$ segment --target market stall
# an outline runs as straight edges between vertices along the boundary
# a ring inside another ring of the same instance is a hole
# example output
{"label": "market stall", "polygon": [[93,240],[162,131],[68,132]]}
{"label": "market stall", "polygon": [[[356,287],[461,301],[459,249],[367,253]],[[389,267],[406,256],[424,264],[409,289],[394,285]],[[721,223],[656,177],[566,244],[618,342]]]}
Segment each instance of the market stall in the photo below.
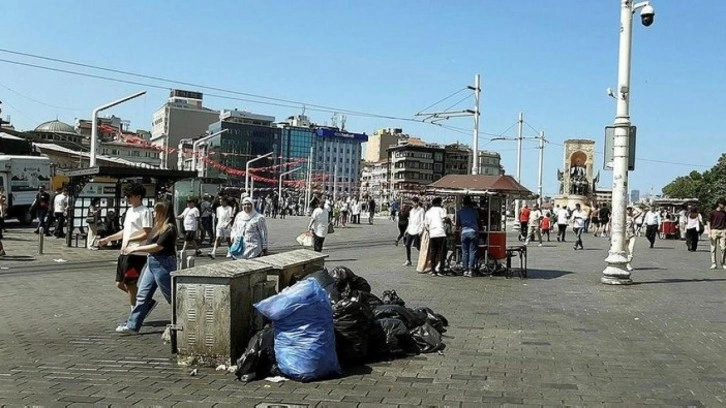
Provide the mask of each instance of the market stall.
{"label": "market stall", "polygon": [[[512,176],[448,175],[429,185],[426,190],[426,195],[440,196],[444,198],[446,207],[455,225],[456,212],[460,209],[465,196],[471,197],[479,210],[480,227],[479,248],[477,252],[480,274],[487,275],[503,268],[501,261],[506,259],[509,266],[512,253],[517,251],[521,259],[525,250],[522,246],[508,247],[507,243],[506,220],[505,214],[507,201],[514,199],[524,199],[532,197],[532,192],[520,184]],[[459,231],[455,231],[453,237],[456,243],[456,250],[452,251],[455,260],[452,264],[457,263],[460,246],[460,236]]]}

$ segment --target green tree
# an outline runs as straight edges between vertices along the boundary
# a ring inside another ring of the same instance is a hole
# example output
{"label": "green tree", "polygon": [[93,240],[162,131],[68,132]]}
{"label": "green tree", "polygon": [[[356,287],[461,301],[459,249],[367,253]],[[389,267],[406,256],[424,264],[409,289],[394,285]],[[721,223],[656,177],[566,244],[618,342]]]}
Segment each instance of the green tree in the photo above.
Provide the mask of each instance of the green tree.
{"label": "green tree", "polygon": [[726,153],[723,153],[714,167],[702,173],[694,170],[689,175],[678,177],[662,189],[663,194],[669,197],[676,198],[697,198],[699,201],[699,206],[703,211],[708,212],[712,209],[718,199],[726,197]]}

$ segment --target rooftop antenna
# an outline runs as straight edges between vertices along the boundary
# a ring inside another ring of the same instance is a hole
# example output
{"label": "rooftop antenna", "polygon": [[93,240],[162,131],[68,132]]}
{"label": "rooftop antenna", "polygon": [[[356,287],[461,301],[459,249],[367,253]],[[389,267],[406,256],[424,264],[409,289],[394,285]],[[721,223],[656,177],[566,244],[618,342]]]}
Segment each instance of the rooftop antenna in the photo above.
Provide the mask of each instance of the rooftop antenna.
{"label": "rooftop antenna", "polygon": [[345,130],[346,120],[347,122],[347,116],[345,115],[341,115],[341,130]]}
{"label": "rooftop antenna", "polygon": [[337,127],[337,113],[334,112],[331,118],[331,127]]}
{"label": "rooftop antenna", "polygon": [[304,105],[302,105],[302,111],[301,115],[304,116],[305,116],[306,108],[306,106]]}

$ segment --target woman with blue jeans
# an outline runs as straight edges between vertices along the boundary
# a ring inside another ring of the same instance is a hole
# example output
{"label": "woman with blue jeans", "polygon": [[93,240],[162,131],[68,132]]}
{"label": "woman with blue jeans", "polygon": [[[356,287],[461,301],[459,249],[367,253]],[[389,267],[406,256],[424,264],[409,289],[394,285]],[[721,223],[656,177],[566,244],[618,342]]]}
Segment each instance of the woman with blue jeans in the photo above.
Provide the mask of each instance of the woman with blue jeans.
{"label": "woman with blue jeans", "polygon": [[148,260],[139,281],[136,302],[127,320],[116,328],[116,332],[123,333],[138,333],[145,319],[157,304],[153,297],[157,288],[161,290],[162,294],[168,303],[171,303],[171,272],[175,271],[177,266],[176,257],[176,249],[177,233],[174,216],[169,201],[159,201],[154,207],[155,220],[149,244],[130,249],[128,253],[148,253]]}
{"label": "woman with blue jeans", "polygon": [[462,263],[465,269],[464,277],[472,277],[472,272],[476,269],[479,229],[479,218],[478,211],[473,206],[473,202],[469,196],[465,196],[463,200],[463,208],[458,211],[456,219],[457,225],[460,228],[462,253]]}

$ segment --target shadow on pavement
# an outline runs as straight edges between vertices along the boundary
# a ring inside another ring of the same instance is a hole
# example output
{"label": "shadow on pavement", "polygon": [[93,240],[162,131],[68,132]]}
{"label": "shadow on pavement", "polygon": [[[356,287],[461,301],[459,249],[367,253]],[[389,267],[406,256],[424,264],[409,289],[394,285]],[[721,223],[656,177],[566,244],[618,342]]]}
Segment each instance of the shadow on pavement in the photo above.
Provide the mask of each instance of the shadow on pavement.
{"label": "shadow on pavement", "polygon": [[143,326],[148,327],[165,327],[170,324],[171,324],[171,320],[155,320],[153,321],[148,321],[144,322]]}
{"label": "shadow on pavement", "polygon": [[650,284],[669,283],[689,283],[710,282],[722,282],[726,281],[726,278],[716,279],[706,279],[702,278],[698,279],[682,279],[677,278],[673,279],[665,279],[654,281],[647,281],[633,282],[632,285]]}
{"label": "shadow on pavement", "polygon": [[357,365],[343,368],[343,374],[339,378],[343,378],[351,376],[365,375],[370,374],[374,371],[372,368],[366,365]]}
{"label": "shadow on pavement", "polygon": [[529,269],[528,268],[527,275],[527,279],[531,280],[532,279],[541,279],[546,280],[560,278],[560,277],[572,274],[573,272],[564,271],[556,270]]}
{"label": "shadow on pavement", "polygon": [[10,261],[22,261],[26,262],[29,261],[34,261],[35,257],[28,255],[6,255],[1,258],[0,259]]}
{"label": "shadow on pavement", "polygon": [[353,258],[349,258],[347,259],[326,259],[326,262],[343,262],[356,261],[359,259]]}
{"label": "shadow on pavement", "polygon": [[658,267],[637,267],[639,268],[634,268],[638,271],[642,271],[659,270],[666,270],[666,268]]}

